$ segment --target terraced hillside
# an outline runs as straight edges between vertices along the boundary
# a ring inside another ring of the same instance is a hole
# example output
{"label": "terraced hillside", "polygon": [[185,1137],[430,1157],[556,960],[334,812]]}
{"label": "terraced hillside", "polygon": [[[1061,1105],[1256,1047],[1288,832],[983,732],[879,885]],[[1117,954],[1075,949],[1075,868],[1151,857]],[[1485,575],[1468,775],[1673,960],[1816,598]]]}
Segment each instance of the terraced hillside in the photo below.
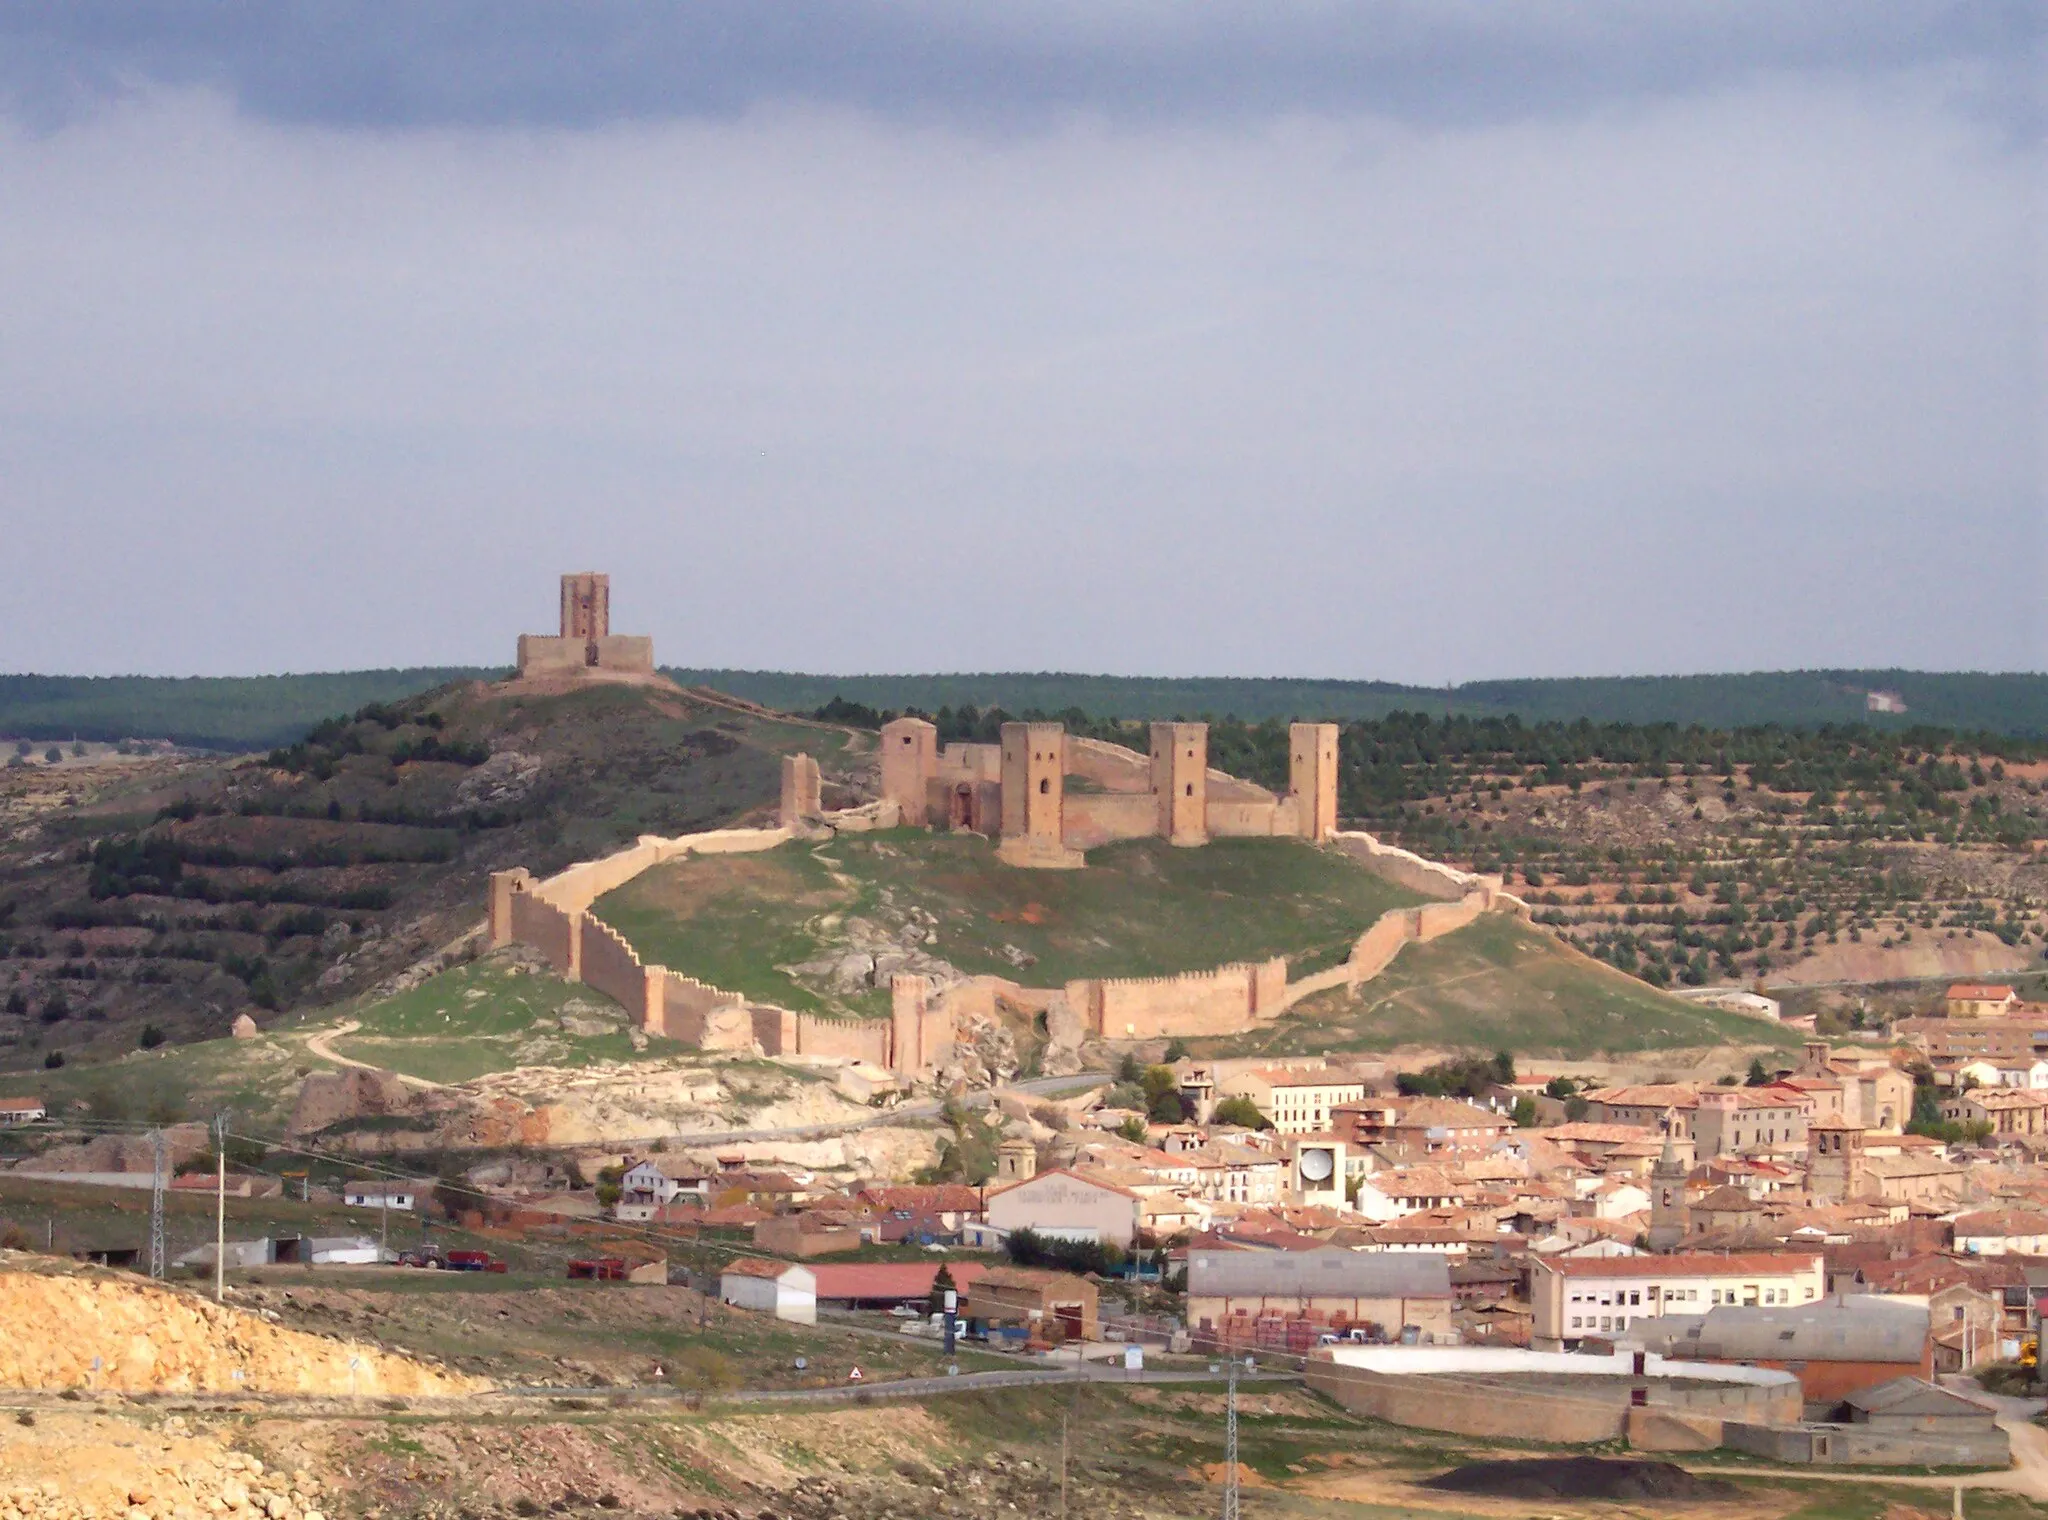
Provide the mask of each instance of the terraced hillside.
{"label": "terraced hillside", "polygon": [[782,752],[802,748],[818,756],[835,782],[861,767],[846,730],[768,715],[710,694],[610,686],[545,696],[498,684],[464,683],[317,725],[300,744],[242,761],[122,756],[0,771],[0,1071],[106,1059],[126,1050],[224,1033],[236,1014],[346,1001],[430,954],[480,921],[487,872],[515,864],[546,872],[613,849],[644,832],[678,833],[724,824],[773,806]]}

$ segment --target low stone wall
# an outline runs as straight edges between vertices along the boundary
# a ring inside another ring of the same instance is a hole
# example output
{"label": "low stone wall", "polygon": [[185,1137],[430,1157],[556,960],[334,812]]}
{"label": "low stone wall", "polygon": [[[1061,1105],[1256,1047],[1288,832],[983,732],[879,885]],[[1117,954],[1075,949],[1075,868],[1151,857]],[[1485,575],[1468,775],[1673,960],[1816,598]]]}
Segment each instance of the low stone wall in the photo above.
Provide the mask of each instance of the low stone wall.
{"label": "low stone wall", "polygon": [[1996,1428],[1959,1432],[1892,1431],[1851,1424],[1798,1424],[1785,1426],[1725,1420],[1722,1445],[1776,1462],[1818,1465],[1932,1465],[2006,1467],[2010,1461],[2010,1441],[2005,1431]]}
{"label": "low stone wall", "polygon": [[1441,1377],[1388,1375],[1311,1359],[1305,1376],[1309,1387],[1346,1408],[1400,1425],[1484,1438],[1503,1438],[1564,1444],[1589,1444],[1620,1439],[1625,1432],[1628,1405],[1547,1393],[1535,1398],[1504,1396],[1502,1390],[1486,1383],[1455,1381]]}
{"label": "low stone wall", "polygon": [[[1562,1373],[1387,1372],[1318,1357],[1308,1362],[1308,1384],[1348,1407],[1403,1425],[1483,1437],[1506,1437],[1571,1444],[1616,1440],[1632,1429],[1641,1429],[1647,1439],[1681,1440],[1681,1432],[1630,1421],[1653,1411],[1684,1427],[1694,1443],[1725,1420],[1739,1419],[1764,1425],[1797,1419],[1800,1407],[1797,1380],[1766,1382],[1694,1379],[1665,1363],[1640,1378],[1621,1370]],[[1638,1386],[1648,1403],[1632,1406]],[[1698,1445],[1665,1449],[1707,1449]]]}

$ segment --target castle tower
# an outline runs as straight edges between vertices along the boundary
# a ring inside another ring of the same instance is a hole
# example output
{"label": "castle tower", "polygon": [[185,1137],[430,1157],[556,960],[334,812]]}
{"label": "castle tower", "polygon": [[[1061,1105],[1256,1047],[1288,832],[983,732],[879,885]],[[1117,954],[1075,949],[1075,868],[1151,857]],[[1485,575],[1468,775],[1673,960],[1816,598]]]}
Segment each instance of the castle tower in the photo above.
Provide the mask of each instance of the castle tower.
{"label": "castle tower", "polygon": [[559,636],[521,635],[518,641],[518,667],[521,678],[597,677],[603,680],[654,674],[651,637],[612,635],[609,622],[609,575],[596,572],[575,572],[560,576]]}
{"label": "castle tower", "polygon": [[[561,578],[560,637],[592,646],[609,636],[609,579],[607,574],[592,572],[565,573]],[[597,663],[594,654],[588,663]]]}
{"label": "castle tower", "polygon": [[1647,1236],[1648,1248],[1654,1252],[1671,1252],[1682,1243],[1689,1230],[1689,1208],[1686,1195],[1687,1168],[1678,1158],[1671,1136],[1667,1133],[1661,1154],[1650,1173],[1651,1221]]}
{"label": "castle tower", "polygon": [[1327,840],[1337,829],[1338,726],[1334,724],[1296,723],[1290,725],[1289,796],[1295,807],[1296,826],[1299,836],[1317,842]]}
{"label": "castle tower", "polygon": [[1081,852],[1067,849],[1063,843],[1066,739],[1063,725],[1055,722],[1020,723],[1002,725],[1000,751],[1002,799],[1000,857],[1010,864],[1029,867],[1079,867],[1085,862]]}
{"label": "castle tower", "polygon": [[881,793],[884,799],[897,803],[904,826],[925,827],[928,823],[929,785],[938,775],[937,729],[930,721],[906,716],[884,724],[880,734]]}
{"label": "castle tower", "polygon": [[1158,834],[1177,846],[1199,846],[1207,843],[1207,724],[1198,723],[1155,722],[1150,725],[1151,782],[1158,808]]}
{"label": "castle tower", "polygon": [[781,828],[799,830],[822,817],[820,769],[814,758],[805,754],[795,754],[782,757],[779,820]]}

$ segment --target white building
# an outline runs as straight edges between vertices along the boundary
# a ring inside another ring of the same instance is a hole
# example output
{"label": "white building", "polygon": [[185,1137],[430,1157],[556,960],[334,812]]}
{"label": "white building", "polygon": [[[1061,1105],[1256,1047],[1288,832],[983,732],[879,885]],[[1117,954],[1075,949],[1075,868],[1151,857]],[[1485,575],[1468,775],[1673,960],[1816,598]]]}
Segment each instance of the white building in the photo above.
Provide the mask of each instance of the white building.
{"label": "white building", "polygon": [[47,1110],[43,1100],[31,1098],[0,1098],[0,1127],[8,1127],[39,1122],[46,1118]]}
{"label": "white building", "polygon": [[722,1302],[792,1322],[815,1325],[817,1317],[817,1284],[815,1275],[809,1268],[793,1263],[756,1258],[741,1258],[725,1266],[720,1278],[720,1294]]}
{"label": "white building", "polygon": [[371,1180],[344,1183],[343,1200],[345,1207],[411,1212],[416,1210],[422,1193],[428,1185],[415,1182]]}
{"label": "white building", "polygon": [[1622,1336],[1642,1321],[1666,1314],[1702,1314],[1724,1304],[1773,1307],[1810,1303],[1821,1297],[1825,1288],[1822,1256],[1812,1253],[1680,1253],[1609,1259],[1531,1258],[1532,1344],[1538,1350],[1573,1349],[1583,1338]]}

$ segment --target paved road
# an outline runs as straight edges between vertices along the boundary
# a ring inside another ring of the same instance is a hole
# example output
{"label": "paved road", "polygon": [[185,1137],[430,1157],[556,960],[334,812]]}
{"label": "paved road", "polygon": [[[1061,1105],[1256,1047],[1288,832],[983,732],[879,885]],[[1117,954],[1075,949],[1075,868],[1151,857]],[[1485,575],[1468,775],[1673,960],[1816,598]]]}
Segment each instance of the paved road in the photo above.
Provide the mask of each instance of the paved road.
{"label": "paved road", "polygon": [[[1004,1370],[838,1384],[825,1388],[741,1390],[713,1395],[707,1402],[722,1404],[798,1403],[841,1401],[865,1395],[873,1397],[923,1397],[958,1395],[1004,1388],[1071,1383],[1215,1384],[1222,1381],[1220,1375],[1203,1370],[1159,1369],[1131,1372],[1110,1365],[1090,1364],[1083,1367],[1041,1368]],[[637,1402],[663,1402],[682,1398],[681,1392],[664,1384],[625,1386],[529,1386],[504,1388],[489,1396],[519,1399],[585,1398],[625,1399]],[[1239,1382],[1244,1385],[1299,1382],[1297,1373],[1242,1374]]]}

